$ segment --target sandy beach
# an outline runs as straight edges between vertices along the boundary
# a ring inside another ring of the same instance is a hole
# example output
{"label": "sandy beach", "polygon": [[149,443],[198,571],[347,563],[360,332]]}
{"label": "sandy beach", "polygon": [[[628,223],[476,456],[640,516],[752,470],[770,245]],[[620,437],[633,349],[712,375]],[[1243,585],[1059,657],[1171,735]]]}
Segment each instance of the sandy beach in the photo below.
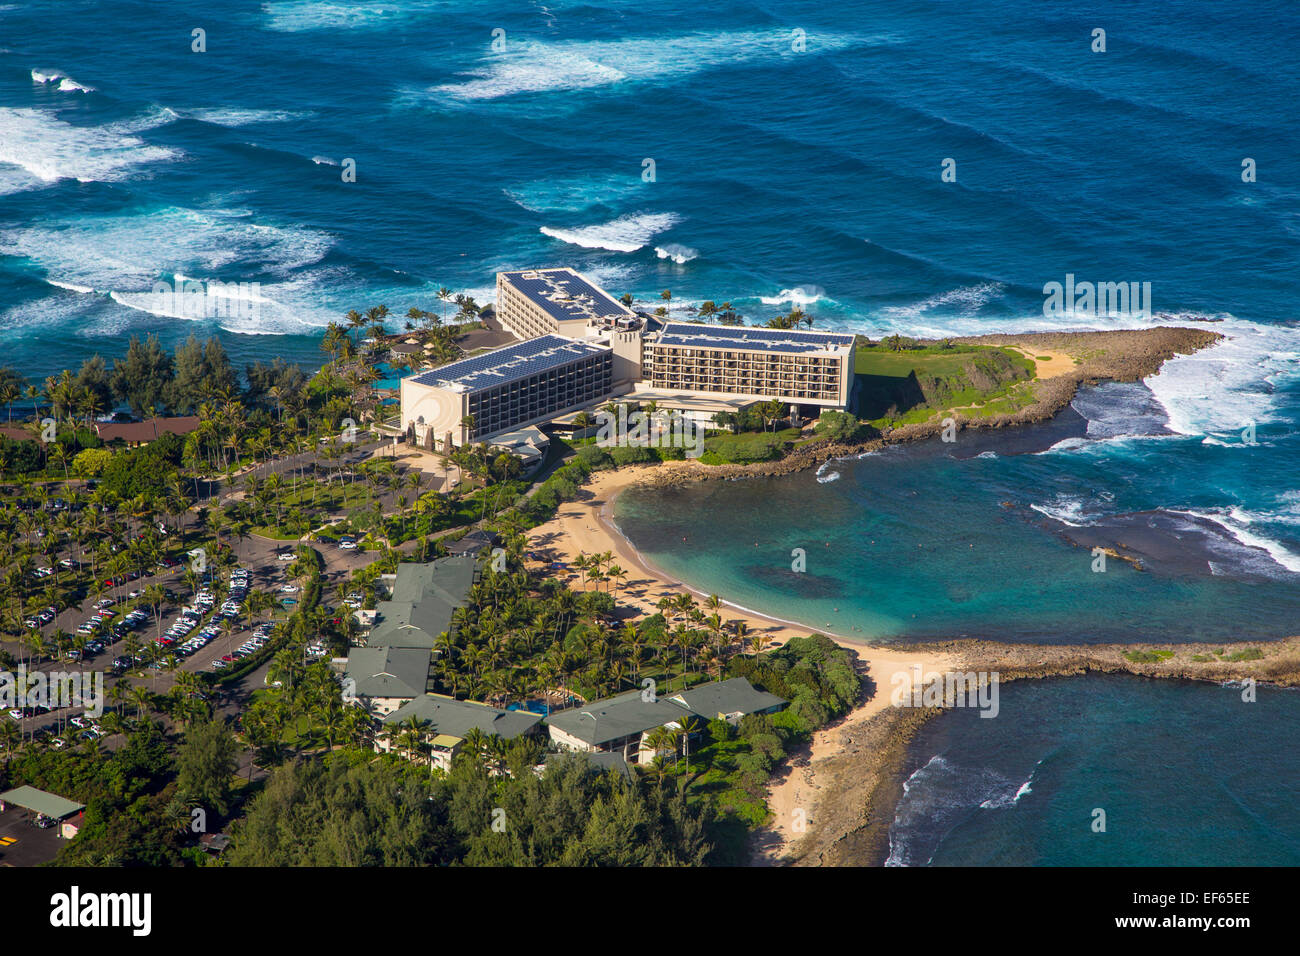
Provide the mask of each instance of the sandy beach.
{"label": "sandy beach", "polygon": [[[768,786],[768,804],[774,819],[754,840],[753,864],[883,861],[887,828],[900,791],[902,752],[915,729],[938,710],[931,708],[892,708],[889,701],[895,686],[910,690],[914,674],[971,670],[998,671],[1010,679],[1103,671],[1215,680],[1256,676],[1290,685],[1300,681],[1300,650],[1294,641],[1269,647],[1266,662],[1227,663],[1212,654],[1204,663],[1186,659],[1188,654],[1212,647],[1178,647],[1177,659],[1154,664],[1135,663],[1125,657],[1126,646],[1001,646],[975,640],[895,647],[866,644],[831,632],[769,617],[727,602],[721,594],[723,620],[746,622],[750,635],[764,634],[772,647],[811,633],[823,633],[856,652],[864,687],[864,700],[846,716],[815,734],[810,744],[789,755]],[[532,548],[544,562],[570,564],[579,554],[610,553],[628,575],[613,591],[619,604],[653,615],[660,597],[688,591],[702,599],[709,596],[653,568],[619,532],[611,517],[618,494],[630,485],[786,473],[813,467],[828,458],[935,435],[941,424],[934,420],[897,428],[889,436],[853,446],[826,446],[761,465],[704,466],[690,460],[627,467],[592,474],[573,502],[562,503],[555,518],[531,532]],[[1221,337],[1210,330],[1160,327],[1131,331],[986,335],[953,341],[1011,346],[1036,363],[1036,402],[1015,412],[973,423],[980,427],[1017,425],[1049,420],[1072,400],[1081,383],[1105,380],[1138,381],[1158,371],[1166,358],[1208,347]],[[560,571],[574,589],[583,587],[579,573]]]}
{"label": "sandy beach", "polygon": [[[811,744],[792,754],[769,786],[768,803],[775,818],[757,840],[755,863],[775,863],[788,854],[793,843],[818,822],[818,763],[842,754],[844,743],[867,722],[888,708],[895,674],[905,674],[907,688],[917,667],[921,673],[950,670],[958,664],[957,656],[930,650],[893,649],[869,645],[829,634],[836,642],[857,652],[868,697],[841,720],[815,734]],[[562,504],[555,518],[535,529],[530,536],[532,550],[547,562],[562,562],[569,566],[577,555],[610,552],[629,575],[615,591],[619,605],[634,606],[646,614],[656,614],[659,597],[689,591],[699,598],[708,596],[672,579],[651,567],[618,531],[612,520],[613,505],[620,491],[668,468],[692,468],[691,462],[670,462],[657,465],[635,466],[593,474],[581,490],[579,500]],[[726,603],[726,595],[718,595],[724,601],[723,620],[746,622],[750,635],[765,634],[774,647],[794,637],[826,632],[778,620]],[[578,590],[582,585],[579,573],[562,571],[557,574]]]}

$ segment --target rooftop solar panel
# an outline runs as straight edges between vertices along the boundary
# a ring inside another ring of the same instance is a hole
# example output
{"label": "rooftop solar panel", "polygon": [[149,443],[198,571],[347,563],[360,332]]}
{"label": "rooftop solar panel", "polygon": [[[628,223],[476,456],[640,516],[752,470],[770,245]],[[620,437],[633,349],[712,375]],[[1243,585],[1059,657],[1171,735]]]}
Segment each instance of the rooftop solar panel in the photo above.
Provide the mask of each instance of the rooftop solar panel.
{"label": "rooftop solar panel", "polygon": [[850,347],[853,343],[854,335],[842,333],[825,333],[749,327],[720,327],[677,322],[668,322],[656,341],[663,344],[715,348],[727,348],[794,353],[821,351]]}
{"label": "rooftop solar panel", "polygon": [[597,343],[570,339],[554,334],[547,335],[511,344],[484,354],[461,360],[442,367],[413,376],[412,380],[417,384],[436,387],[462,387],[466,392],[519,379],[564,365],[576,359],[611,351],[608,347]]}
{"label": "rooftop solar panel", "polygon": [[602,290],[589,282],[574,270],[567,268],[556,268],[518,271],[502,273],[512,286],[558,321],[588,320],[611,317],[624,318],[635,314]]}

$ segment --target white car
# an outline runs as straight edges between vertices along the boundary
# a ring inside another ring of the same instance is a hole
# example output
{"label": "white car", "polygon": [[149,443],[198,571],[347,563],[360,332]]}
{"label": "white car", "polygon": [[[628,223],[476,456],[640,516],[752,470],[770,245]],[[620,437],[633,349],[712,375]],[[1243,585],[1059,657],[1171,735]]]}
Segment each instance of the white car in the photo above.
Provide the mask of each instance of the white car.
{"label": "white car", "polygon": [[280,593],[290,594],[297,593],[298,589],[295,585],[289,584],[284,584],[279,589]]}
{"label": "white car", "polygon": [[279,552],[277,555],[277,560],[286,562],[296,560],[296,555],[292,552]]}

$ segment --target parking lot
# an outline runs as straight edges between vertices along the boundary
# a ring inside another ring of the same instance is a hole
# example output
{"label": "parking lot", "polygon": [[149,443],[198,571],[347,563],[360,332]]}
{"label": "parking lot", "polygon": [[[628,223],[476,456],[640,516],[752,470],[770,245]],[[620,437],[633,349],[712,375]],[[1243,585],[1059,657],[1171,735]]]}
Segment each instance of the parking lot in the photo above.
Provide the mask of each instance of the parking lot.
{"label": "parking lot", "polygon": [[[127,653],[127,636],[133,638],[138,655],[160,635],[171,642],[167,649],[179,648],[206,632],[202,641],[180,660],[179,669],[194,672],[213,672],[213,662],[245,655],[257,648],[249,643],[259,628],[288,615],[295,605],[283,606],[278,602],[298,600],[300,591],[284,592],[281,588],[298,586],[287,575],[292,562],[277,560],[279,553],[296,548],[298,543],[249,536],[236,551],[238,566],[248,571],[243,587],[265,590],[277,598],[277,609],[251,619],[245,611],[229,619],[234,623],[229,634],[219,625],[221,608],[213,592],[211,604],[191,595],[184,581],[182,564],[122,585],[123,602],[116,601],[101,612],[116,612],[130,602],[129,593],[157,582],[177,594],[177,603],[162,606],[161,622],[154,622],[152,609],[141,609],[148,614],[133,630],[117,635],[101,626],[95,636],[104,643],[102,650],[88,652],[82,662],[44,662],[39,669],[43,671],[77,669],[106,672],[105,692],[114,681],[112,663]],[[337,543],[312,543],[324,560],[325,602],[333,604],[335,586],[374,558],[358,550],[340,548]],[[146,661],[132,666],[119,680],[165,693],[173,686],[176,678],[164,669],[152,669]],[[95,599],[87,599],[81,607],[67,610],[40,628],[48,639],[57,627],[72,635],[95,615]],[[60,731],[81,708],[30,715],[19,722],[24,733]],[[14,641],[2,645],[19,662],[30,657],[31,651]],[[195,614],[184,614],[187,607],[203,612],[197,624]],[[245,598],[245,592],[231,591],[229,598]],[[9,714],[0,714],[0,720],[10,720]]]}
{"label": "parking lot", "polygon": [[12,807],[0,814],[0,866],[26,867],[39,865],[53,859],[65,841],[59,835],[60,829],[57,824],[43,830],[29,822],[34,815],[22,808]]}

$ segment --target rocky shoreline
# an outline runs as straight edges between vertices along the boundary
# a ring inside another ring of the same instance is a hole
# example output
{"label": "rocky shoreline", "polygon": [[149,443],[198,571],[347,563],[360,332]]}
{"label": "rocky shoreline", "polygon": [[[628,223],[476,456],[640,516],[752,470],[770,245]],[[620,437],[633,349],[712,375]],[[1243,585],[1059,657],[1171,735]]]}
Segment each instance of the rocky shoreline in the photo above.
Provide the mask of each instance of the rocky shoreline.
{"label": "rocky shoreline", "polygon": [[[801,866],[882,866],[889,854],[889,830],[903,790],[909,746],[924,723],[943,713],[941,707],[889,708],[854,728],[834,754],[812,764],[807,770],[817,778],[818,799],[807,834],[791,847],[780,863]],[[986,641],[956,641],[905,645],[910,649],[923,649],[957,658],[963,671],[998,673],[1000,682],[1051,677],[1125,673],[1147,678],[1234,682],[1247,681],[1286,687],[1300,686],[1300,636],[1269,643],[1205,644],[1007,645]],[[1165,657],[1159,660],[1133,660],[1127,655]],[[874,687],[874,694],[887,693],[888,688]]]}
{"label": "rocky shoreline", "polygon": [[[1049,421],[1072,402],[1079,387],[1105,381],[1136,382],[1156,373],[1166,360],[1206,348],[1224,337],[1210,330],[1163,326],[1149,329],[1090,332],[1049,332],[1014,334],[995,334],[951,339],[953,343],[1018,347],[1030,351],[1049,350],[1067,353],[1079,363],[1068,372],[1035,381],[1035,402],[1014,412],[975,419],[957,412],[952,416],[960,428],[1001,428]],[[851,444],[817,443],[804,446],[781,460],[751,464],[706,465],[689,460],[647,476],[643,483],[660,486],[712,479],[731,480],[750,477],[784,475],[815,468],[832,459],[852,457],[891,445],[937,437],[944,427],[941,421],[928,421],[894,428],[868,440]]]}

